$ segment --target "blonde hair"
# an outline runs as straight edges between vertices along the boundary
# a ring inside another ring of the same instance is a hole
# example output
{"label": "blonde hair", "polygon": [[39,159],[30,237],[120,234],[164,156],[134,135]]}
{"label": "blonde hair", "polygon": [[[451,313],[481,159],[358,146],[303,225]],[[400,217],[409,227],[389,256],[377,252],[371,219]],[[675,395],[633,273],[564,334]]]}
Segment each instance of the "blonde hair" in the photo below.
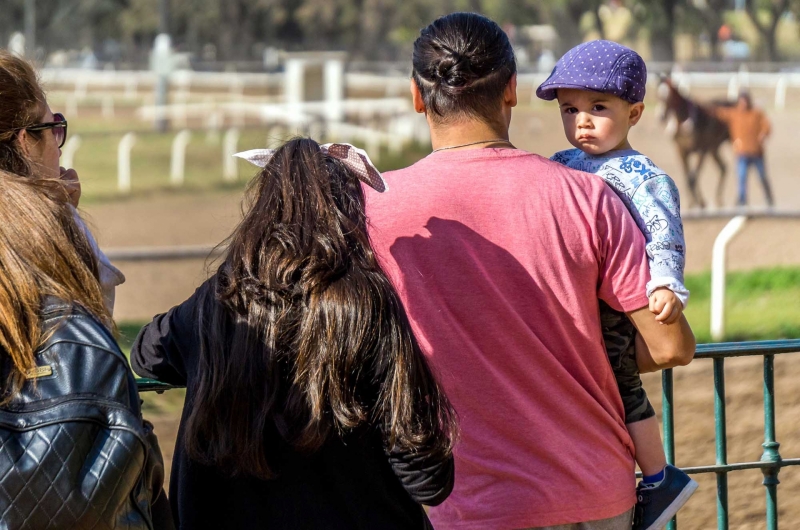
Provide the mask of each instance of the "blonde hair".
{"label": "blonde hair", "polygon": [[8,355],[13,363],[0,403],[6,402],[18,392],[25,380],[25,373],[35,367],[34,352],[46,339],[41,326],[42,303],[45,297],[52,296],[71,304],[77,304],[99,319],[110,331],[115,328],[103,301],[103,297],[98,278],[98,264],[88,239],[76,222],[73,211],[67,203],[68,194],[60,180],[20,176],[0,170],[0,355]]}

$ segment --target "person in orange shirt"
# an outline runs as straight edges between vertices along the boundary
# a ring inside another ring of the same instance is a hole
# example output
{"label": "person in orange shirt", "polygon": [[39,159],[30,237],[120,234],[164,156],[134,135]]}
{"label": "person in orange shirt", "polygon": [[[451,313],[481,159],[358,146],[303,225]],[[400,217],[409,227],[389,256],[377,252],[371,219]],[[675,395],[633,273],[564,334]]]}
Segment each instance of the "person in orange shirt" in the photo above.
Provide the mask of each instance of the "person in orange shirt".
{"label": "person in orange shirt", "polygon": [[747,202],[747,176],[750,165],[754,165],[758,173],[768,206],[773,206],[773,197],[766,173],[764,161],[764,142],[771,130],[770,122],[762,111],[753,107],[751,98],[749,93],[743,91],[739,96],[736,106],[728,108],[718,108],[713,111],[716,117],[725,122],[728,126],[733,148],[737,158],[737,168],[739,189],[737,205],[745,206]]}

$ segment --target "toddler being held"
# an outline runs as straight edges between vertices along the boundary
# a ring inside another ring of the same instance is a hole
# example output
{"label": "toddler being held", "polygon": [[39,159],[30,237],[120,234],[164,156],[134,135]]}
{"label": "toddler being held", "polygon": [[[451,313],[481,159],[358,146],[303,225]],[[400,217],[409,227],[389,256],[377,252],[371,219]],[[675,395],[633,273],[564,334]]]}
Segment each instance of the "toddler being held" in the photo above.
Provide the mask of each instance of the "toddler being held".
{"label": "toddler being held", "polygon": [[[551,159],[574,169],[596,174],[612,187],[628,209],[645,237],[651,278],[647,288],[650,309],[661,324],[670,325],[678,320],[688,301],[689,293],[684,284],[685,246],[678,191],[673,180],[647,157],[632,148],[628,140],[628,132],[640,119],[644,110],[646,67],[640,56],[633,50],[613,42],[600,40],[584,43],[567,52],[558,62],[551,75],[537,90],[537,97],[546,100],[557,99],[566,137],[575,148],[556,153]],[[637,502],[634,529],[655,530],[663,527],[697,489],[697,483],[680,470],[666,463],[655,413],[642,386],[636,354],[636,329],[626,316],[601,302],[601,320],[606,347],[624,405],[626,426],[634,443],[636,460],[645,477],[637,488]]]}

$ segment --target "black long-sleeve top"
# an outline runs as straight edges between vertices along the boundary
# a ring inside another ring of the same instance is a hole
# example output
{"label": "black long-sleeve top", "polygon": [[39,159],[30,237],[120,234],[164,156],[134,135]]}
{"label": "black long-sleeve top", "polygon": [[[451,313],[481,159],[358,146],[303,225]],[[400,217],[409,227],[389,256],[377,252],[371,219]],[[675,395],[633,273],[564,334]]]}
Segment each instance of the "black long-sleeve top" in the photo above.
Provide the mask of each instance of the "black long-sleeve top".
{"label": "black long-sleeve top", "polygon": [[193,399],[193,384],[197,374],[201,331],[198,325],[199,304],[204,299],[202,290],[212,288],[210,279],[185,302],[158,316],[141,330],[131,350],[131,365],[137,374],[188,388],[173,459],[170,484],[170,501],[178,529],[239,529],[252,528],[307,529],[429,529],[430,524],[420,504],[438,505],[452,492],[454,480],[453,458],[433,461],[417,454],[386,452],[379,429],[364,427],[341,438],[334,436],[317,452],[311,455],[296,453],[285,443],[270,444],[281,454],[271,455],[270,462],[277,462],[277,479],[265,480],[244,476],[230,477],[213,468],[189,459],[184,449],[184,427]]}

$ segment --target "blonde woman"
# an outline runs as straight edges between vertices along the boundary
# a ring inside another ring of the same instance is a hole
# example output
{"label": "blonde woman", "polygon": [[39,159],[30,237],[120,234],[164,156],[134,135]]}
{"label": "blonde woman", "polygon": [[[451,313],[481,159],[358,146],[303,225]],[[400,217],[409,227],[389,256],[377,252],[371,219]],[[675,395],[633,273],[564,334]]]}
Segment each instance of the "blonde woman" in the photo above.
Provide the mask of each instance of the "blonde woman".
{"label": "blonde woman", "polygon": [[0,49],[0,170],[8,171],[15,174],[29,176],[35,174],[44,177],[62,180],[66,186],[73,215],[81,230],[85,233],[99,263],[99,273],[106,307],[113,313],[115,287],[125,282],[125,277],[100,250],[95,240],[76,210],[81,194],[80,182],[74,169],[60,167],[59,160],[67,135],[67,121],[62,114],[52,112],[47,102],[43,89],[39,83],[34,68],[24,60]]}
{"label": "blonde woman", "polygon": [[113,336],[114,326],[100,287],[98,264],[91,243],[74,216],[63,181],[32,176],[20,176],[0,171],[0,511],[3,529],[40,528],[62,529],[101,528],[151,529],[172,527],[171,514],[162,493],[163,463],[150,426],[143,421],[133,375]]}

